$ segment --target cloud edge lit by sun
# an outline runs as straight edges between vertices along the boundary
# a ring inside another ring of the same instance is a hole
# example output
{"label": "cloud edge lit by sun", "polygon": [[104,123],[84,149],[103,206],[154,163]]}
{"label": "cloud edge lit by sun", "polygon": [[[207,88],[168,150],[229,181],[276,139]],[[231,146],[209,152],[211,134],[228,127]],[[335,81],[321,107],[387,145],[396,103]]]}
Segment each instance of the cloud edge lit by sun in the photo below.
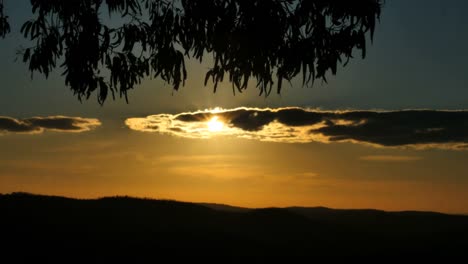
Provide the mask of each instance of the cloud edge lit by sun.
{"label": "cloud edge lit by sun", "polygon": [[[333,111],[296,107],[268,108],[255,108],[241,107],[231,109],[216,108],[176,114],[160,114],[139,118],[128,118],[124,123],[132,130],[147,132],[156,132],[180,137],[206,139],[221,136],[225,136],[271,142],[290,143],[309,143],[313,142],[326,143],[346,143],[362,144],[374,147],[428,149],[434,148],[456,150],[468,150],[468,126],[464,120],[468,120],[468,110],[402,110],[392,111],[370,110],[337,110]],[[210,120],[220,120],[218,124],[219,129],[210,128]]]}

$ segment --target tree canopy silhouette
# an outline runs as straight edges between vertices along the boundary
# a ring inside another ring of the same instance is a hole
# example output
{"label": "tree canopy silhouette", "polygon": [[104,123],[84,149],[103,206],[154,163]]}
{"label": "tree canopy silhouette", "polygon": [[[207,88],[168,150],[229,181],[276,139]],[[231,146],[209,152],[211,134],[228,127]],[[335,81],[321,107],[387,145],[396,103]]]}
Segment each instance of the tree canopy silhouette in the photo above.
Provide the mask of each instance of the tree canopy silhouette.
{"label": "tree canopy silhouette", "polygon": [[[30,72],[39,72],[47,77],[54,68],[62,68],[65,82],[79,99],[88,98],[97,90],[98,103],[104,103],[110,90],[113,97],[118,93],[127,99],[127,92],[147,77],[160,77],[176,90],[185,83],[187,72],[185,64],[186,58],[195,58],[201,62],[209,52],[213,57],[213,64],[205,75],[205,86],[210,79],[214,84],[214,92],[226,74],[233,87],[233,92],[246,90],[249,78],[256,78],[260,94],[269,95],[275,83],[277,92],[281,91],[283,83],[302,73],[303,85],[309,85],[317,78],[326,82],[326,72],[336,74],[339,63],[346,65],[355,49],[360,50],[363,58],[366,54],[366,34],[372,41],[376,22],[379,18],[383,0],[355,0],[351,1],[327,0],[196,0],[30,0],[33,17],[22,25],[21,33],[34,44],[21,52],[23,62],[28,63]],[[2,0],[0,0],[0,36],[5,37],[10,28]],[[105,18],[106,12],[111,19]],[[117,16],[119,23],[115,22]]]}

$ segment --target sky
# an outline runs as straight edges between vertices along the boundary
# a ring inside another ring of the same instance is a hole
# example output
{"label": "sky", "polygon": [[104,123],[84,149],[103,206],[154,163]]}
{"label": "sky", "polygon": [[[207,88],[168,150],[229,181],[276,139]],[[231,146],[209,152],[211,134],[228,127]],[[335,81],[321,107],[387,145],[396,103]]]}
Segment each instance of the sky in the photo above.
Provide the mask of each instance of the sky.
{"label": "sky", "polygon": [[7,1],[5,10],[12,19],[12,33],[0,43],[0,194],[18,191],[83,198],[119,195],[221,203],[247,207],[290,206],[325,206],[335,208],[374,208],[386,210],[426,210],[456,213],[468,213],[468,113],[468,77],[465,63],[468,58],[468,18],[464,15],[468,2],[461,0],[387,0],[371,46],[365,59],[357,55],[345,68],[339,68],[337,76],[329,76],[327,84],[316,83],[312,88],[302,87],[301,80],[293,80],[291,87],[284,85],[282,95],[259,96],[253,82],[244,93],[233,96],[230,84],[222,83],[215,94],[211,85],[203,86],[204,74],[210,65],[189,61],[187,84],[177,92],[159,79],[146,80],[129,93],[129,105],[124,100],[108,101],[101,107],[94,97],[80,103],[66,86],[58,70],[46,79],[36,73],[32,80],[26,65],[15,60],[18,47],[28,45],[19,33],[20,22],[28,18],[28,1]]}

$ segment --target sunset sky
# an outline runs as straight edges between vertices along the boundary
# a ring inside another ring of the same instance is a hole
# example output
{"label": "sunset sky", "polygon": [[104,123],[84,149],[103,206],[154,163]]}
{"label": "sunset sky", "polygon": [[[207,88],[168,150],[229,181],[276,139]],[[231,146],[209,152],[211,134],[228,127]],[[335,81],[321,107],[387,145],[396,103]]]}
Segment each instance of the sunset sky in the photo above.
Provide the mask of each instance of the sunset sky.
{"label": "sunset sky", "polygon": [[101,107],[94,96],[81,104],[64,83],[59,70],[46,79],[38,74],[31,80],[27,65],[15,60],[17,48],[28,45],[19,32],[20,23],[29,17],[29,1],[4,1],[12,23],[12,33],[0,43],[0,193],[26,192],[84,198],[120,195],[220,203],[248,207],[287,206],[325,206],[335,208],[373,208],[387,210],[426,210],[468,214],[468,66],[468,19],[466,13],[468,2],[463,0],[387,0],[366,58],[361,60],[359,54],[335,76],[329,75],[328,84],[318,82],[311,88],[302,87],[300,78],[283,87],[282,95],[259,96],[253,80],[245,93],[233,95],[230,83],[222,83],[215,94],[212,85],[203,86],[204,76],[210,64],[189,61],[187,84],[178,91],[158,79],[148,79],[129,93],[129,105],[122,99],[108,100]]}

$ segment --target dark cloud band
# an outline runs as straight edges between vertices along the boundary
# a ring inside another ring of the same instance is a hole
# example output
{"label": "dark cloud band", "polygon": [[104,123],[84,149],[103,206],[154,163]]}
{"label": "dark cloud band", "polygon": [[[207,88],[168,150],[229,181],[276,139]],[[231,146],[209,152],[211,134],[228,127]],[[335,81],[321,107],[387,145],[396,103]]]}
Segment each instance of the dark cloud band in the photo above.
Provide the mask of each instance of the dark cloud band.
{"label": "dark cloud band", "polygon": [[[145,118],[131,118],[126,120],[127,127],[140,131],[165,133],[183,137],[196,138],[208,138],[220,135],[227,135],[269,141],[293,143],[322,142],[326,143],[337,142],[346,142],[361,143],[384,147],[394,147],[409,146],[419,148],[431,148],[468,149],[468,111],[407,110],[397,111],[324,111],[296,108],[261,109],[251,108],[239,108],[230,110],[202,111],[172,115],[166,114],[149,116]],[[215,116],[225,123],[224,129],[215,133],[210,132],[206,124]]]}
{"label": "dark cloud band", "polygon": [[339,115],[340,119],[351,122],[351,125],[344,125],[331,122],[326,126],[310,131],[312,133],[320,133],[329,137],[329,141],[341,141],[352,140],[360,142],[366,142],[386,146],[395,146],[429,144],[460,143],[468,143],[468,112],[462,111],[426,111],[411,110],[409,111],[383,112],[350,112]]}
{"label": "dark cloud band", "polygon": [[50,130],[60,132],[81,132],[88,131],[96,127],[102,125],[98,119],[77,117],[57,116],[39,117],[35,117],[24,119],[17,119],[10,117],[0,116],[0,134],[9,133],[25,133],[30,134],[41,133],[45,130]]}

